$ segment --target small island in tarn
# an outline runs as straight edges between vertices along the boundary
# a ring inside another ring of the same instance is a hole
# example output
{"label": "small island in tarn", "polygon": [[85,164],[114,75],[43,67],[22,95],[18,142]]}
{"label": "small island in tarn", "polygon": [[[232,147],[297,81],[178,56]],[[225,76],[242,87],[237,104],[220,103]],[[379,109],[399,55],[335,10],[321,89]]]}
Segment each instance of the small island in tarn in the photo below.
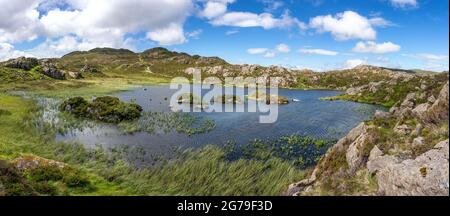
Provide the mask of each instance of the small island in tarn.
{"label": "small island in tarn", "polygon": [[90,102],[85,99],[81,97],[74,97],[67,100],[63,102],[60,106],[60,111],[71,113],[77,117],[81,117],[100,121],[108,123],[117,123],[128,120],[132,120],[136,119],[140,117],[143,110],[141,106],[133,103],[126,103],[119,100],[118,98],[109,96],[99,97]]}

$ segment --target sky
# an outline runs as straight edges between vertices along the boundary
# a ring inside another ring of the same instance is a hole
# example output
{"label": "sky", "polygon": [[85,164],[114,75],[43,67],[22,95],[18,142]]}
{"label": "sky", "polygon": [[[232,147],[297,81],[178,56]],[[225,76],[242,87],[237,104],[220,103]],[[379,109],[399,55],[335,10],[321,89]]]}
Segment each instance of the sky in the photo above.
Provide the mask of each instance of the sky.
{"label": "sky", "polygon": [[50,57],[59,57],[75,50],[87,50],[97,47],[125,48],[138,52],[155,47],[165,47],[171,50],[206,56],[217,56],[235,64],[247,64],[276,65],[301,69],[305,68],[321,71],[350,68],[363,64],[406,69],[420,69],[438,71],[449,70],[449,1],[443,0],[190,0],[0,0],[0,60],[24,56],[43,58]]}

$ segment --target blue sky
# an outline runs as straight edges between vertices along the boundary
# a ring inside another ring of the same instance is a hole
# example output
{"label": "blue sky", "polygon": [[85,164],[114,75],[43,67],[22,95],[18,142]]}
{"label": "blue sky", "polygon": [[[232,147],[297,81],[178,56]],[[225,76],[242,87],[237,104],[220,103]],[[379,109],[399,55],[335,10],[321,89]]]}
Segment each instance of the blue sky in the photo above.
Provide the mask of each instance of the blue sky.
{"label": "blue sky", "polygon": [[127,1],[113,0],[101,0],[89,2],[85,0],[22,0],[14,1],[0,0],[0,5],[8,5],[0,10],[0,60],[23,55],[42,57],[57,57],[74,50],[87,50],[98,46],[121,47],[139,51],[158,46],[163,46],[173,50],[208,56],[218,56],[232,63],[243,64],[281,65],[289,67],[314,69],[319,71],[348,68],[361,64],[366,64],[411,69],[423,69],[439,71],[448,70],[449,40],[449,4],[447,0],[254,0],[134,0]]}

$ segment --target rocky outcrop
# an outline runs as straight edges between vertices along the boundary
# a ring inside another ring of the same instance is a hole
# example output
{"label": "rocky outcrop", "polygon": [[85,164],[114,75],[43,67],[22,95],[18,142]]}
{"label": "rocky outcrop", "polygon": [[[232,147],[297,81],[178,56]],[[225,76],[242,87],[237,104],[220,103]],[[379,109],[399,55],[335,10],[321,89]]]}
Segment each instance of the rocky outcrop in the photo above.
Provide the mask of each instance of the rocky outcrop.
{"label": "rocky outcrop", "polygon": [[45,75],[50,77],[54,79],[64,80],[68,77],[66,77],[66,72],[62,70],[58,69],[58,68],[55,63],[47,59],[41,61],[40,65],[42,69],[42,73]]}
{"label": "rocky outcrop", "polygon": [[60,162],[40,157],[32,155],[24,155],[26,156],[21,156],[13,160],[11,163],[15,168],[21,171],[30,170],[35,169],[41,167],[49,167],[49,166],[53,167],[64,168],[68,166],[67,164]]}
{"label": "rocky outcrop", "polygon": [[371,166],[375,163],[383,162],[384,169],[379,166],[379,170],[376,174],[380,195],[399,196],[411,195],[414,196],[449,196],[449,140],[446,140],[439,143],[432,149],[414,159],[405,160],[399,163],[391,159],[387,159],[387,157],[393,158],[391,156],[387,156],[378,158],[370,162]]}
{"label": "rocky outcrop", "polygon": [[19,57],[19,58],[9,60],[3,63],[3,64],[5,67],[21,69],[26,70],[30,70],[39,65],[39,63],[38,59],[34,58]]}
{"label": "rocky outcrop", "polygon": [[[329,170],[327,170],[330,166],[325,164],[331,160],[335,159],[336,153],[343,152],[344,156],[344,160],[348,163],[349,170],[353,172],[360,166],[361,166],[364,159],[361,148],[366,144],[365,142],[369,137],[367,132],[370,127],[363,122],[349,132],[346,136],[342,138],[330,149],[326,153],[321,161],[316,167],[310,177],[299,182],[290,185],[285,195],[292,195],[296,196],[301,195],[308,192],[312,190],[316,187],[320,185],[320,180],[323,178],[329,178],[328,174]],[[347,172],[344,170],[340,170],[337,172]]]}
{"label": "rocky outcrop", "polygon": [[424,118],[425,121],[433,123],[438,123],[443,120],[448,120],[449,116],[449,82],[447,82],[440,92],[439,96],[438,97],[433,104],[429,109]]}
{"label": "rocky outcrop", "polygon": [[[439,195],[449,196],[449,162],[448,117],[449,108],[448,103],[448,81],[441,90],[438,97],[432,97],[426,83],[422,82],[422,86],[416,88],[417,92],[410,93],[387,112],[377,111],[373,120],[367,124],[362,123],[349,132],[345,137],[341,139],[331,148],[327,152],[320,161],[309,178],[289,186],[286,195],[316,195],[325,192],[332,194],[354,194],[354,183],[365,189],[363,193],[359,192],[357,194],[372,195],[416,195],[420,196]],[[366,179],[373,179],[377,182],[375,188],[368,183]]]}
{"label": "rocky outcrop", "polygon": [[95,67],[91,65],[87,64],[85,64],[80,70],[81,73],[96,73],[100,71]]}

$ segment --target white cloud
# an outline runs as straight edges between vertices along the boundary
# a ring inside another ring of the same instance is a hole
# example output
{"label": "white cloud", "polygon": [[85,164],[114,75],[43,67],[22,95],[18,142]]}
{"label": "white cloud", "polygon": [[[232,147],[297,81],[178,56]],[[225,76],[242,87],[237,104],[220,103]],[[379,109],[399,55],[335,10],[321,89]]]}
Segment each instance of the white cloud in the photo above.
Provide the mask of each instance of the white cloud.
{"label": "white cloud", "polygon": [[209,19],[211,19],[222,15],[226,13],[228,4],[232,3],[236,0],[210,0],[205,3],[204,8],[200,13],[200,15]]}
{"label": "white cloud", "polygon": [[358,14],[358,13],[351,11],[345,11],[345,12],[337,14],[334,16],[330,15],[320,16],[315,17],[310,20],[309,27],[317,29],[318,32],[330,32],[336,40],[344,40],[357,39],[372,40],[376,39],[377,33],[373,27],[373,23],[367,18]]}
{"label": "white cloud", "polygon": [[210,24],[217,26],[223,26],[246,27],[261,27],[265,29],[282,28],[287,28],[292,26],[296,26],[300,27],[301,23],[298,19],[291,17],[288,12],[283,13],[281,17],[275,18],[271,13],[265,13],[257,14],[249,12],[228,12],[223,15],[210,20]]}
{"label": "white cloud", "polygon": [[265,53],[264,56],[264,57],[269,58],[274,58],[276,55],[276,53],[272,51],[269,51]]}
{"label": "white cloud", "polygon": [[449,57],[446,55],[438,55],[426,53],[421,53],[423,54],[418,54],[417,56],[422,59],[429,61],[444,61],[448,59]]}
{"label": "white cloud", "polygon": [[380,17],[373,17],[375,18],[370,18],[369,20],[370,24],[372,24],[374,26],[386,27],[391,26],[395,26],[395,24],[394,24],[390,21]]}
{"label": "white cloud", "polygon": [[267,58],[272,58],[277,56],[278,54],[283,53],[288,53],[291,51],[289,46],[286,44],[280,43],[282,44],[278,44],[274,49],[262,48],[253,48],[247,49],[247,51],[249,54],[256,55],[262,55]]}
{"label": "white cloud", "polygon": [[228,35],[231,35],[236,34],[240,32],[239,30],[231,30],[229,31],[228,31],[224,34]]}
{"label": "white cloud", "polygon": [[152,39],[150,40],[156,41],[161,45],[173,45],[182,44],[186,42],[187,42],[187,40],[184,35],[183,27],[181,25],[177,24],[170,24],[169,26],[153,31],[147,33],[147,38]]}
{"label": "white cloud", "polygon": [[23,51],[15,50],[14,46],[8,43],[4,43],[0,42],[0,61],[4,61],[13,58],[15,58],[23,56],[28,57],[32,57],[32,55],[24,52]]}
{"label": "white cloud", "polygon": [[258,54],[262,54],[266,53],[269,49],[265,48],[251,48],[247,49],[247,51],[248,53],[253,55]]}
{"label": "white cloud", "polygon": [[344,69],[351,69],[357,66],[363,65],[367,64],[367,61],[366,60],[358,59],[350,59],[346,61],[344,65]]}
{"label": "white cloud", "polygon": [[198,39],[199,37],[203,32],[203,30],[202,29],[198,29],[191,32],[189,32],[185,35],[190,38]]}
{"label": "white cloud", "polygon": [[338,54],[338,52],[328,50],[320,49],[300,49],[299,51],[304,54],[312,54],[323,55],[334,56]]}
{"label": "white cloud", "polygon": [[[18,0],[14,1],[0,0],[0,42],[7,42],[12,43],[35,39],[39,36],[45,36],[53,42],[61,37],[74,36],[79,40],[94,44],[105,43],[113,45],[117,48],[127,40],[126,35],[135,33],[146,32],[149,38],[163,45],[179,44],[187,41],[183,31],[183,25],[186,19],[191,13],[194,7],[192,0],[130,0],[126,1],[118,0],[98,0],[94,1],[80,0]],[[162,34],[169,37],[160,36],[156,34]]]}
{"label": "white cloud", "polygon": [[290,51],[290,47],[288,45],[284,44],[280,44],[278,45],[277,45],[275,49],[276,49],[277,52],[282,53],[289,53]]}
{"label": "white cloud", "polygon": [[358,42],[354,48],[353,49],[354,52],[365,53],[371,53],[380,54],[392,52],[396,52],[400,51],[401,47],[398,45],[391,42],[386,42],[378,44],[376,42],[370,41],[366,41],[368,42]]}
{"label": "white cloud", "polygon": [[17,0],[13,1],[7,0],[0,0],[0,42],[19,42],[25,40],[32,40],[38,37],[38,35],[42,33],[43,29],[39,22],[39,13],[36,9],[39,4],[42,0]]}
{"label": "white cloud", "polygon": [[278,10],[279,9],[284,6],[284,2],[283,1],[275,0],[260,0],[258,1],[262,2],[265,6],[264,10],[269,12]]}
{"label": "white cloud", "polygon": [[391,4],[395,6],[396,7],[402,8],[417,7],[418,5],[417,0],[390,0]]}

